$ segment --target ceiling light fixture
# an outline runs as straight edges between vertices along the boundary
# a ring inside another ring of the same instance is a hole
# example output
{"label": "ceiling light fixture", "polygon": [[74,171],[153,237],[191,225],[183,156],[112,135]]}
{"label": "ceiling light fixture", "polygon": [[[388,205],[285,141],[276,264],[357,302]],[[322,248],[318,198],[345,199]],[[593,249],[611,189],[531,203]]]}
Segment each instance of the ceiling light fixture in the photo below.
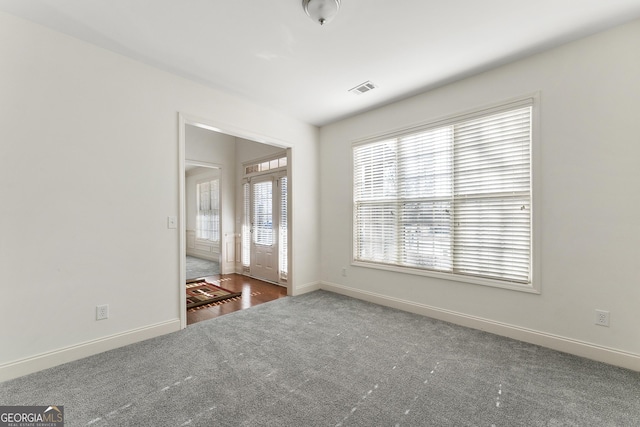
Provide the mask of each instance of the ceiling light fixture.
{"label": "ceiling light fixture", "polygon": [[315,22],[317,22],[323,25],[333,19],[339,10],[340,4],[340,0],[302,0],[303,9],[310,18]]}

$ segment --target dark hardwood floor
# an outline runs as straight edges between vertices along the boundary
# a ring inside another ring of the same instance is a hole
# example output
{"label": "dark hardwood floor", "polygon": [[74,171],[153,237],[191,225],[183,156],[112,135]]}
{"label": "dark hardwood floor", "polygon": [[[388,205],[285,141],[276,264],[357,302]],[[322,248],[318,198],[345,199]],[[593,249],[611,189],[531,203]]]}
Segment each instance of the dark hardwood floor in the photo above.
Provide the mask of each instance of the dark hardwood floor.
{"label": "dark hardwood floor", "polygon": [[238,274],[230,274],[228,275],[218,275],[205,277],[207,281],[223,288],[236,292],[242,292],[242,297],[220,302],[218,305],[187,310],[187,326],[205,320],[213,318],[239,310],[249,308],[256,305],[283,297],[287,296],[287,288]]}

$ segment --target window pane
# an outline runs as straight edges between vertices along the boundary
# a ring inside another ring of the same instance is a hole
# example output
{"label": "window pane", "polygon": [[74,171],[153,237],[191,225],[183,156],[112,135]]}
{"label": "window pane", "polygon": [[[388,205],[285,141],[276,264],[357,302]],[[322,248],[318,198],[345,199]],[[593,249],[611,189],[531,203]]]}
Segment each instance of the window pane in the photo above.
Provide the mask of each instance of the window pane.
{"label": "window pane", "polygon": [[455,191],[457,195],[522,191],[528,192],[530,187],[530,146],[531,140],[530,123],[531,107],[502,113],[465,122],[455,126],[456,137],[455,142]]}
{"label": "window pane", "polygon": [[456,201],[455,218],[456,235],[454,247],[455,272],[527,283],[529,279],[530,247],[530,225],[531,219],[528,198],[498,198],[463,199]]}
{"label": "window pane", "polygon": [[376,262],[393,263],[397,263],[396,226],[396,203],[381,203],[379,204],[361,204],[356,207],[356,220],[357,224],[356,235],[356,246],[357,250],[356,259]]}
{"label": "window pane", "polygon": [[452,170],[452,127],[446,127],[407,136],[399,139],[398,148],[398,182],[399,186],[398,193],[399,197],[406,198],[450,197],[452,192],[451,174]]}
{"label": "window pane", "polygon": [[355,163],[354,166],[354,195],[357,200],[387,199],[396,197],[396,145],[395,140],[391,140],[355,147],[354,152]]}
{"label": "window pane", "polygon": [[211,215],[210,223],[211,229],[209,239],[213,241],[219,241],[220,237],[220,229],[219,206],[219,199],[220,197],[219,180],[217,179],[210,182],[210,193]]}
{"label": "window pane", "polygon": [[243,186],[243,196],[244,218],[242,232],[242,264],[245,268],[250,266],[250,234],[251,236],[250,227],[250,184],[246,183]]}
{"label": "window pane", "polygon": [[197,199],[196,228],[196,238],[213,241],[218,241],[220,237],[219,206],[219,179],[198,183],[196,187]]}
{"label": "window pane", "polygon": [[273,206],[272,181],[255,183],[254,186],[254,196],[253,229],[254,243],[262,245],[272,245],[274,242],[273,215]]}
{"label": "window pane", "polygon": [[424,202],[406,203],[402,205],[402,211],[400,223],[401,242],[403,242],[402,265],[445,271],[452,271],[451,213],[451,203],[447,201],[436,201],[434,202]]}

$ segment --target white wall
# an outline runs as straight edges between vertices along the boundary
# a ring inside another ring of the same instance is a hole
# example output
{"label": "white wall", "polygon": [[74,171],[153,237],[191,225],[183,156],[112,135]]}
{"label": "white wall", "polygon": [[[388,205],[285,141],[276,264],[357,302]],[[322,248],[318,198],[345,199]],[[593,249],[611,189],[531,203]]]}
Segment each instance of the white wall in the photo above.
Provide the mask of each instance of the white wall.
{"label": "white wall", "polygon": [[[640,165],[640,125],[638,104],[640,97],[640,20],[432,91],[322,128],[321,133],[321,266],[323,287],[473,325],[535,341],[540,334],[543,343],[562,342],[568,350],[640,369],[640,251]],[[535,92],[541,92],[540,124],[541,154],[539,165],[541,190],[537,195],[541,222],[541,296],[482,286],[350,266],[352,209],[350,163],[352,141]],[[611,326],[607,328],[594,325],[594,309],[611,310]],[[626,356],[626,362],[615,361],[616,354]],[[342,266],[347,266],[347,278],[341,275]]]}
{"label": "white wall", "polygon": [[[236,138],[236,158],[237,156],[239,166],[247,162],[260,159],[274,155],[278,153],[281,153],[286,150],[282,147],[259,143],[241,138]],[[243,176],[243,170],[239,169],[239,176]]]}
{"label": "white wall", "polygon": [[[318,210],[317,173],[317,129],[231,95],[186,80],[0,12],[0,219],[0,337],[0,379],[6,378],[179,328],[179,230],[167,228],[167,217],[179,215],[178,111],[218,122],[230,128],[245,130],[291,146],[297,167],[294,171],[294,210]],[[293,228],[304,228],[306,235],[294,239],[295,247],[312,258],[295,257],[294,285],[302,286],[319,280],[317,216],[294,218]],[[110,304],[110,319],[95,321],[95,305]],[[38,287],[34,302],[32,288]]]}

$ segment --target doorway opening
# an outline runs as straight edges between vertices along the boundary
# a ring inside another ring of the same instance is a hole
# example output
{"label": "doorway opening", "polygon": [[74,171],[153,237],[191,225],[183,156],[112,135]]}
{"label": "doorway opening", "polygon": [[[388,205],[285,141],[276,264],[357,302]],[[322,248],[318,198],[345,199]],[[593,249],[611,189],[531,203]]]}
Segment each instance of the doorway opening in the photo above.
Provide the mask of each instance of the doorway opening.
{"label": "doorway opening", "polygon": [[[187,268],[187,255],[217,263],[220,279],[231,279],[231,275],[249,276],[280,285],[277,294],[291,294],[290,251],[291,244],[289,191],[291,179],[291,147],[261,135],[236,129],[226,129],[213,123],[179,114],[179,201],[180,205],[179,228],[179,292],[181,328],[187,327],[187,317],[185,283],[189,278],[212,276],[196,273]],[[245,185],[254,181],[269,181],[270,191],[266,184],[252,189],[261,192],[250,202],[250,207],[245,210]],[[246,228],[247,223],[255,225],[257,240],[245,241],[251,230]],[[254,171],[247,173],[246,165],[257,167]],[[249,254],[249,261],[245,264],[245,253]],[[263,176],[265,171],[269,172],[270,178]],[[253,218],[247,222],[244,217]],[[187,181],[192,188],[188,190]]]}

